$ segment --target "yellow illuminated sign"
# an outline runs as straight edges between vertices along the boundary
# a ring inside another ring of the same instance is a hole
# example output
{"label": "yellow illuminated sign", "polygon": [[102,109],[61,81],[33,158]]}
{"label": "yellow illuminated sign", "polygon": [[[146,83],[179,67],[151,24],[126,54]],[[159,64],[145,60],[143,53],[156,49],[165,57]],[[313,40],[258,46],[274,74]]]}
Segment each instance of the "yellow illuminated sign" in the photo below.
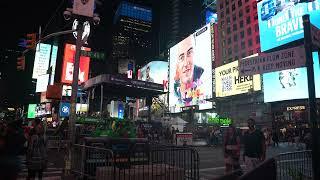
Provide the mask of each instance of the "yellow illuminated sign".
{"label": "yellow illuminated sign", "polygon": [[261,80],[260,75],[248,76],[239,76],[239,72],[238,61],[234,61],[234,62],[218,67],[215,70],[216,86],[216,97],[222,97],[240,94],[249,92],[251,90],[256,91],[261,90]]}

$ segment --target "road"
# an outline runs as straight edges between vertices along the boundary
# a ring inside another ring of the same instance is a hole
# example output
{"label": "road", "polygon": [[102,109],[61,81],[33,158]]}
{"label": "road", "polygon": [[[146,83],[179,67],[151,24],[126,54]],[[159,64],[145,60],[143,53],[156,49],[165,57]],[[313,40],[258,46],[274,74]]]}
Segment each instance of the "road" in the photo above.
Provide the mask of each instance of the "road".
{"label": "road", "polygon": [[[200,179],[204,180],[213,178],[214,177],[222,176],[224,173],[224,159],[223,154],[222,147],[195,147],[198,151],[200,159]],[[280,147],[271,147],[273,146],[268,147],[267,152],[267,158],[273,157],[280,153],[296,151],[293,145],[288,145],[287,143],[283,144],[283,143],[278,146]],[[241,160],[241,164],[243,165],[243,163]]]}

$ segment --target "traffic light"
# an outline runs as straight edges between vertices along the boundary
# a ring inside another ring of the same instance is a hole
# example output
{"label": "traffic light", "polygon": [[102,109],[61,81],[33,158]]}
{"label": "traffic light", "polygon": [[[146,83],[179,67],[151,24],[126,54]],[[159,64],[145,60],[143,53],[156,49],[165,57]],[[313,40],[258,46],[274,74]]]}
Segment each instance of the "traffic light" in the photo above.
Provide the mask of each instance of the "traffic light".
{"label": "traffic light", "polygon": [[25,56],[21,56],[17,58],[17,70],[19,70],[24,71],[25,69]]}
{"label": "traffic light", "polygon": [[26,43],[26,48],[29,49],[34,49],[36,46],[36,33],[29,33],[31,34],[27,34]]}

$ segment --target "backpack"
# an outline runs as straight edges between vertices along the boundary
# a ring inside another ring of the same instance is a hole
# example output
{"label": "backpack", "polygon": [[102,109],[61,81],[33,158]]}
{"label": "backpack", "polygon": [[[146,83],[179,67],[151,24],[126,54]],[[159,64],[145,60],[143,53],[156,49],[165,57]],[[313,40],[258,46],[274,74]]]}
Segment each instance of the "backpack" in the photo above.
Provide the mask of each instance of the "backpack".
{"label": "backpack", "polygon": [[27,159],[27,165],[28,169],[35,170],[39,170],[44,169],[46,168],[47,160],[47,155],[45,142],[44,138],[39,136],[40,135],[33,135],[32,134],[30,143],[28,144]]}

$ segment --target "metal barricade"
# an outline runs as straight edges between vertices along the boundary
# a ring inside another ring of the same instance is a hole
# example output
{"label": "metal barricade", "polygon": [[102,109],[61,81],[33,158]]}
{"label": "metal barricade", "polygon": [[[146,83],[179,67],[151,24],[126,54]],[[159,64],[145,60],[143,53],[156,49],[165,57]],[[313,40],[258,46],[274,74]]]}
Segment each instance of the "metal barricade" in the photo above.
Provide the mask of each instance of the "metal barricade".
{"label": "metal barricade", "polygon": [[113,171],[113,165],[112,158],[113,160],[113,155],[112,151],[104,148],[91,146],[80,145],[76,144],[77,145],[73,145],[72,152],[73,150],[72,155],[71,170],[74,174],[78,175],[80,179],[95,179],[101,177],[106,177],[110,176]]}
{"label": "metal barricade", "polygon": [[277,179],[280,180],[290,180],[301,179],[305,180],[312,179],[312,155],[311,151],[307,150],[308,151],[300,151],[285,153],[279,154],[279,155],[275,157],[277,164]]}

